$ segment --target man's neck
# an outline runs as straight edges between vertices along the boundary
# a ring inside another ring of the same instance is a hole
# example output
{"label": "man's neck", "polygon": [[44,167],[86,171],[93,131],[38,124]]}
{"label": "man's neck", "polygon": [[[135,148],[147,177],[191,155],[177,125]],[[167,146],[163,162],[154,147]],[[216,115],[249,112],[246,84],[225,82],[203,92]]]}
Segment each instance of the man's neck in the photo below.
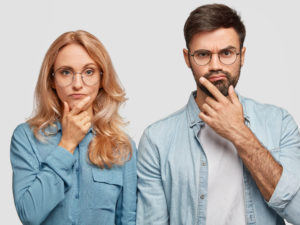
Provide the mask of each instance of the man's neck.
{"label": "man's neck", "polygon": [[205,99],[207,96],[205,93],[198,88],[197,87],[196,96],[195,100],[201,112],[202,110],[203,112],[203,108],[202,107],[205,102]]}

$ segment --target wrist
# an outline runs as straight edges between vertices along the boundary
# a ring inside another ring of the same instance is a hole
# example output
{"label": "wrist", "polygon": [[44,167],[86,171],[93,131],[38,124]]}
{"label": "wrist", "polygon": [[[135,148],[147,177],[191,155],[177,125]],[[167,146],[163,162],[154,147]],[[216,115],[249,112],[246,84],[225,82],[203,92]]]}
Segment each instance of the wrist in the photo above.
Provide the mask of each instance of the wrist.
{"label": "wrist", "polygon": [[250,130],[244,123],[234,134],[231,140],[231,141],[236,147],[244,145],[244,144],[252,138],[253,134],[251,130]]}
{"label": "wrist", "polygon": [[77,145],[77,144],[72,143],[62,140],[61,140],[58,145],[59,146],[65,149],[71,153],[73,154],[74,151]]}

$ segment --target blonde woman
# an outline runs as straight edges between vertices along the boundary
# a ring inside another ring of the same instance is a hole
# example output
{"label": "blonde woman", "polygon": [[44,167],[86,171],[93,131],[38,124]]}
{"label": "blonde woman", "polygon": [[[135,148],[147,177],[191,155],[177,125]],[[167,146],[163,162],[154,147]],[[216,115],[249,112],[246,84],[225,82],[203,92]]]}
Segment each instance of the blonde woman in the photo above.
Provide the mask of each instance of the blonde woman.
{"label": "blonde woman", "polygon": [[23,224],[43,224],[60,225],[77,224],[92,225],[135,224],[136,204],[136,150],[135,145],[123,131],[124,122],[118,113],[119,105],[125,101],[125,93],[121,87],[109,56],[103,45],[96,37],[85,31],[65,32],[53,42],[46,54],[42,64],[35,92],[36,106],[33,117],[16,128],[12,137],[11,148],[11,160],[13,171],[13,190],[15,203],[18,214]]}

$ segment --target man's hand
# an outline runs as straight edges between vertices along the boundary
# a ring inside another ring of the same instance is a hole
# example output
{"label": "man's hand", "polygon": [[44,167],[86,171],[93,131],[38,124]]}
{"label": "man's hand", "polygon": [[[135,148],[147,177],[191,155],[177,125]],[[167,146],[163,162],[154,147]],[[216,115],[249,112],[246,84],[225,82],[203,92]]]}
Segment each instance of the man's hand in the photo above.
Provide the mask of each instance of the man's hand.
{"label": "man's hand", "polygon": [[237,97],[232,86],[229,87],[228,98],[222,95],[220,91],[211,83],[206,78],[200,78],[200,83],[207,88],[215,99],[208,97],[206,98],[202,107],[202,111],[198,116],[220,135],[232,142],[235,146],[241,159],[250,172],[264,198],[268,201],[271,197],[282,174],[282,166],[277,162],[275,160],[267,149],[263,147],[259,141],[249,128],[244,124],[243,110],[242,106]]}
{"label": "man's hand", "polygon": [[245,130],[246,126],[244,122],[243,109],[241,104],[232,86],[229,87],[229,92],[228,98],[223,95],[212,83],[203,77],[201,77],[200,80],[201,84],[206,87],[215,99],[211,97],[206,97],[205,102],[202,106],[201,112],[199,115],[199,117],[220,135],[234,143],[237,136],[235,135],[244,130]]}
{"label": "man's hand", "polygon": [[76,147],[81,141],[85,136],[91,125],[91,119],[87,111],[83,111],[83,110],[90,100],[90,96],[87,96],[87,97],[81,100],[78,104],[73,107],[71,111],[69,106],[67,102],[63,102],[64,104],[64,108],[63,115],[61,123],[62,123],[62,137],[60,141],[59,145],[72,153],[73,153]]}

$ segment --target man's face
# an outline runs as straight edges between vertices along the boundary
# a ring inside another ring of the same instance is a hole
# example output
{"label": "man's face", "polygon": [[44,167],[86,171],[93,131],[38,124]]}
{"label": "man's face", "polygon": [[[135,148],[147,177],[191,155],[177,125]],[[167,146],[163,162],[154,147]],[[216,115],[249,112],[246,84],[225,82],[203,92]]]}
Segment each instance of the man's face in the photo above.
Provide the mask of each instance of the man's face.
{"label": "man's face", "polygon": [[[189,49],[190,47],[190,53],[189,55],[187,48],[183,50],[185,59],[187,66],[191,68],[196,82],[199,89],[207,95],[211,96],[208,90],[199,82],[199,78],[203,76],[206,78],[216,86],[224,96],[228,96],[228,89],[230,85],[236,86],[239,78],[241,66],[243,65],[244,60],[245,48],[240,49],[240,43],[238,35],[233,28],[220,28],[210,32],[201,32],[194,35],[190,42]],[[194,59],[191,55],[196,51],[205,52],[209,52],[213,53],[209,63],[205,65],[197,65]],[[214,53],[220,53],[224,55],[227,55],[226,49],[229,49],[234,51],[238,54],[235,61],[229,65],[222,63],[219,59],[219,55]]]}

